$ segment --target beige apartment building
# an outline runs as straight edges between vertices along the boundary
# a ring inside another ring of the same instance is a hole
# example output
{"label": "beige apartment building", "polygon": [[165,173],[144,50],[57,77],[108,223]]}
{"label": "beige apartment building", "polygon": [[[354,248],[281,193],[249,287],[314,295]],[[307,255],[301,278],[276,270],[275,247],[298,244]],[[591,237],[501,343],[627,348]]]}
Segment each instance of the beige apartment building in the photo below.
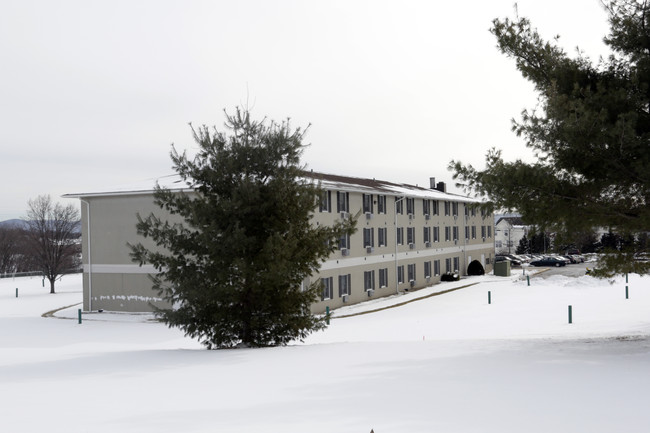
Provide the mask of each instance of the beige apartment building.
{"label": "beige apartment building", "polygon": [[[444,273],[456,273],[463,277],[471,260],[479,260],[487,272],[491,271],[494,260],[493,215],[483,213],[475,207],[476,200],[446,192],[444,182],[436,183],[432,177],[428,188],[369,179],[310,172],[305,177],[319,183],[325,191],[322,201],[313,214],[313,224],[331,224],[342,218],[357,217],[357,232],[339,240],[339,248],[322,265],[318,273],[312,276],[305,284],[320,278],[324,286],[320,301],[312,305],[312,312],[319,313],[350,304],[418,289],[439,283]],[[150,274],[156,273],[152,266],[141,266],[131,261],[128,243],[142,242],[149,249],[157,249],[155,245],[139,236],[136,230],[137,214],[145,216],[152,212],[164,219],[176,220],[153,203],[153,182],[144,185],[92,193],[67,194],[66,198],[80,198],[82,214],[83,291],[84,311],[115,311],[146,312],[152,310],[151,305],[166,306],[151,288]],[[188,190],[177,176],[158,179],[160,185],[176,191]]]}

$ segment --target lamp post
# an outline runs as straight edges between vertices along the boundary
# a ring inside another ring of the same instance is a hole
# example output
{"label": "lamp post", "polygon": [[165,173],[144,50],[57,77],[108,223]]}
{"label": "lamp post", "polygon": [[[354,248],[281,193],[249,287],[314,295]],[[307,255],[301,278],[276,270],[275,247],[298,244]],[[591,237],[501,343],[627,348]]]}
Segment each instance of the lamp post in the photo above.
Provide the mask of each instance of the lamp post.
{"label": "lamp post", "polygon": [[398,289],[399,287],[398,268],[398,238],[397,215],[397,205],[407,197],[404,196],[398,199],[395,199],[394,208],[394,214],[395,236],[395,272],[396,290],[396,294],[400,294]]}

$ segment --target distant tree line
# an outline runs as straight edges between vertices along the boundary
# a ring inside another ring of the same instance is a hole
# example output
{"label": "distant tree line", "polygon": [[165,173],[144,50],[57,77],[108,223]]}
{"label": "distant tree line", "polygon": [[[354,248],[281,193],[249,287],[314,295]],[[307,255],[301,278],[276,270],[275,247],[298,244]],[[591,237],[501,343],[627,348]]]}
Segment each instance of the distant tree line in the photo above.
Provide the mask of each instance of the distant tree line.
{"label": "distant tree line", "polygon": [[9,226],[0,226],[0,277],[29,272],[40,272],[50,283],[50,293],[54,293],[54,285],[57,278],[63,274],[77,271],[81,265],[81,234],[79,228],[79,211],[71,205],[65,206],[53,202],[49,196],[40,196],[33,200],[29,200],[27,215],[22,224]]}
{"label": "distant tree line", "polygon": [[541,231],[535,232],[534,230],[532,235],[522,237],[516,249],[516,254],[541,254],[549,252],[565,253],[568,251],[576,250],[582,253],[596,253],[631,250],[638,251],[646,251],[650,243],[648,233],[641,233],[637,235],[628,235],[624,236],[611,231],[602,234],[599,239],[597,233],[593,232],[587,232],[572,236],[572,241],[568,242],[554,233],[550,233]]}

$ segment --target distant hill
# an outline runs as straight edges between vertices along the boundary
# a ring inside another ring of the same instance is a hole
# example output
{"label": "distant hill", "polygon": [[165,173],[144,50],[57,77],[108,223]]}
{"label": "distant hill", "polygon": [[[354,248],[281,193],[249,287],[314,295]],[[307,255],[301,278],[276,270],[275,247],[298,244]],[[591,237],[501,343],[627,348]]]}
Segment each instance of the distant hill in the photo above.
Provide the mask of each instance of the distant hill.
{"label": "distant hill", "polygon": [[24,220],[18,219],[9,219],[11,220],[0,221],[0,228],[26,228],[27,224]]}
{"label": "distant hill", "polygon": [[[21,219],[9,219],[11,220],[0,221],[0,228],[27,228],[27,222]],[[74,233],[81,233],[81,225],[79,224],[76,229]]]}

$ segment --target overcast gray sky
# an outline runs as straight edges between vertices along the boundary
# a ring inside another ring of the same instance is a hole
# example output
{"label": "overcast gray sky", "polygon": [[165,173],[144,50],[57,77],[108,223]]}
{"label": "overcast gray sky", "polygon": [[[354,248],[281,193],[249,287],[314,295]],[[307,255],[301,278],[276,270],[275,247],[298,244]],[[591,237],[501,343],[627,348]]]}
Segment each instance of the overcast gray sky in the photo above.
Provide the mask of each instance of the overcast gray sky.
{"label": "overcast gray sky", "polygon": [[[223,110],[247,104],[255,116],[280,120],[290,117],[294,126],[310,126],[303,160],[312,170],[425,185],[430,177],[452,184],[447,165],[452,158],[482,167],[486,151],[492,146],[503,149],[506,159],[531,158],[521,139],[512,134],[510,119],[536,104],[536,96],[510,60],[497,51],[494,37],[488,31],[494,17],[514,16],[514,0],[418,1],[299,1],[277,0],[223,1],[120,1],[0,0],[0,174],[2,181],[0,220],[24,216],[27,200],[45,193],[64,203],[61,194],[87,192],[172,174],[169,153],[172,142],[179,150],[196,148],[187,123],[223,126]],[[571,54],[577,45],[593,58],[606,52],[601,41],[607,30],[606,16],[598,0],[518,0],[519,15],[529,17],[547,39],[561,34],[560,44]]]}

